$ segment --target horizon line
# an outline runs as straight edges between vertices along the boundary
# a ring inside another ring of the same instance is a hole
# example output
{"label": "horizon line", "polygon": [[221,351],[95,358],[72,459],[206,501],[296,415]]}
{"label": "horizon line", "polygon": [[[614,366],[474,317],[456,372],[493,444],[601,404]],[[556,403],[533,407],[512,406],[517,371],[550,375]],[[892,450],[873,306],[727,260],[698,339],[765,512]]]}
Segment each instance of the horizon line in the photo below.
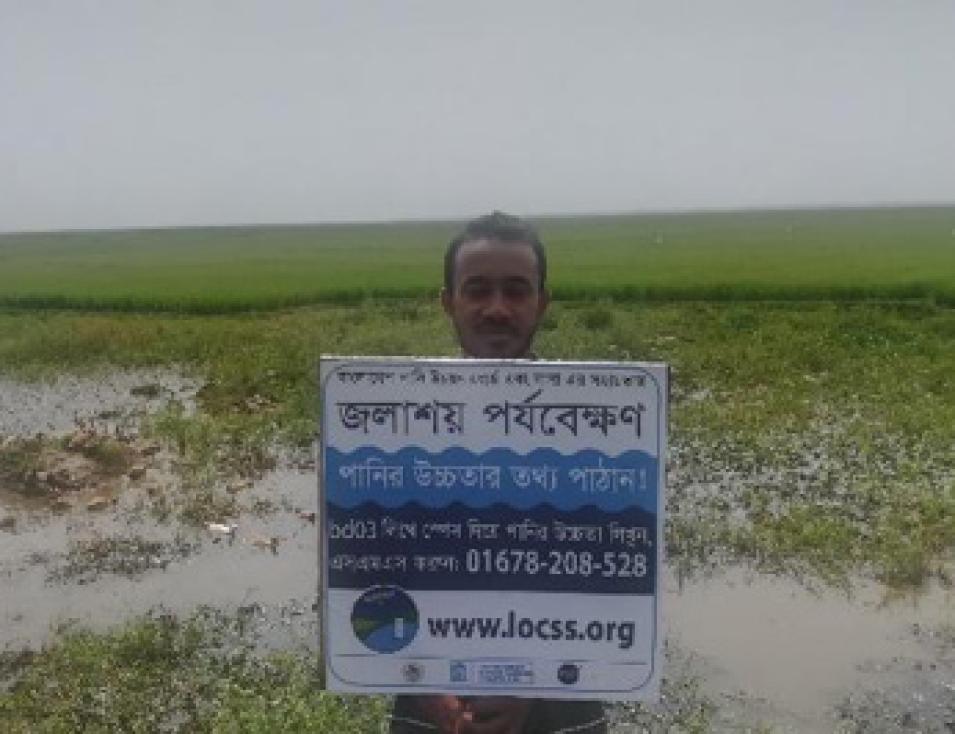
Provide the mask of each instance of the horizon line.
{"label": "horizon line", "polygon": [[[520,214],[521,218],[533,221],[579,218],[604,218],[634,216],[648,216],[731,214],[878,210],[925,209],[955,208],[955,201],[895,202],[854,203],[822,203],[788,206],[755,206],[701,207],[592,211],[580,211],[563,213],[543,212]],[[12,235],[139,232],[177,230],[337,227],[431,224],[459,224],[479,215],[471,214],[458,217],[446,216],[431,218],[418,217],[370,219],[338,219],[297,221],[278,221],[161,225],[136,225],[108,227],[77,227],[69,228],[0,230],[0,236]]]}

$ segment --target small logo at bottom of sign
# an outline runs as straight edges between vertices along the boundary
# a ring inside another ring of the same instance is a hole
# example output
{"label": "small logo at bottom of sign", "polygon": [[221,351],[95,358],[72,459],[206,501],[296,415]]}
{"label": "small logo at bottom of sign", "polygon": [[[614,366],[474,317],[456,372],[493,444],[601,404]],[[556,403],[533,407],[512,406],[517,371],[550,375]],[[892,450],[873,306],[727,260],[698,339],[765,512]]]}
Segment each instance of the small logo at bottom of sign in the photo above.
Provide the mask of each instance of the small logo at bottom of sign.
{"label": "small logo at bottom of sign", "polygon": [[424,670],[423,666],[415,662],[411,662],[402,667],[402,675],[405,681],[409,683],[417,683],[424,677]]}
{"label": "small logo at bottom of sign", "polygon": [[507,663],[483,663],[478,665],[477,672],[478,681],[483,684],[516,686],[521,685],[530,685],[534,683],[534,671],[532,665],[519,662],[509,662]]}
{"label": "small logo at bottom of sign", "polygon": [[466,662],[460,661],[451,661],[449,675],[451,683],[462,683],[467,682],[469,678],[468,671],[468,666]]}
{"label": "small logo at bottom of sign", "polygon": [[355,635],[365,647],[377,653],[394,653],[408,646],[415,638],[418,628],[418,611],[411,597],[401,589],[395,586],[377,586],[366,590],[355,600],[351,615],[351,624]]}
{"label": "small logo at bottom of sign", "polygon": [[578,682],[580,674],[580,668],[578,665],[571,663],[565,663],[558,668],[557,677],[560,682],[567,685],[572,685]]}

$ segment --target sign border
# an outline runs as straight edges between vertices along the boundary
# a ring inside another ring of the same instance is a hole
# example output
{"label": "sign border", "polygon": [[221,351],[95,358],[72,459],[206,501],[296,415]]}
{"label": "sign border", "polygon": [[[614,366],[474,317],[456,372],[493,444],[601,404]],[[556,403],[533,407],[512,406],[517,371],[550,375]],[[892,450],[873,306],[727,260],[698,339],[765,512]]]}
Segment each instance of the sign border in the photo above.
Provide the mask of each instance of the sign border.
{"label": "sign border", "polygon": [[[410,686],[406,683],[368,685],[347,680],[338,675],[332,664],[328,643],[329,600],[326,561],[328,556],[325,509],[326,499],[324,476],[328,411],[324,410],[326,384],[342,365],[328,369],[328,374],[323,377],[323,366],[333,362],[343,362],[356,366],[367,364],[379,367],[396,363],[445,364],[455,364],[511,367],[556,365],[563,369],[610,370],[629,368],[643,372],[656,388],[658,405],[657,438],[658,458],[657,535],[656,569],[651,656],[648,674],[641,684],[628,689],[607,691],[589,689],[572,696],[561,696],[567,700],[601,697],[606,700],[637,700],[628,695],[642,691],[652,683],[659,684],[657,667],[663,653],[662,628],[662,596],[663,566],[665,553],[664,518],[666,511],[666,470],[668,446],[670,369],[667,362],[642,362],[578,361],[516,359],[475,359],[463,357],[353,356],[321,354],[317,367],[320,405],[319,448],[317,460],[318,507],[317,520],[320,536],[318,546],[318,579],[321,617],[318,643],[320,663],[325,674],[325,686],[327,690],[329,674],[349,688],[360,690],[342,691],[362,695],[365,688],[369,695],[387,688],[413,695],[420,694],[498,691],[501,687],[452,686]],[[556,691],[566,694],[574,691],[565,687],[533,687],[525,691],[508,689],[507,696],[526,698],[539,698],[541,693]],[[660,369],[663,374],[663,387],[652,369]],[[501,656],[493,656],[487,659],[501,660]],[[557,592],[525,592],[553,594]]]}

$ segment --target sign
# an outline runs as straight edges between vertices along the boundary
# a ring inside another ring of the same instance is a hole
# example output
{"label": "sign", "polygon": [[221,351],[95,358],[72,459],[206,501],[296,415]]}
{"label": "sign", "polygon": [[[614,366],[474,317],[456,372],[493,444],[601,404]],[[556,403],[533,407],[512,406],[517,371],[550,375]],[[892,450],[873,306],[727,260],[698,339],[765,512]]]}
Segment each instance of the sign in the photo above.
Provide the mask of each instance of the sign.
{"label": "sign", "polygon": [[661,658],[660,576],[668,387],[666,365],[639,363],[565,363],[522,361],[324,358],[320,367],[323,537],[321,547],[324,651],[328,689],[348,692],[427,693],[648,700],[658,697]]}

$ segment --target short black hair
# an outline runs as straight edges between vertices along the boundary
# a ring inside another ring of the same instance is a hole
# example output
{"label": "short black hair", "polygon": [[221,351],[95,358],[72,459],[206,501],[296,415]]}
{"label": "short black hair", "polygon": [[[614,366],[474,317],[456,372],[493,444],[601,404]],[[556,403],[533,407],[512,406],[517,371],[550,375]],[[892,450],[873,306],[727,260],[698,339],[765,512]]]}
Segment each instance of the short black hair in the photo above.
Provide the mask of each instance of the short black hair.
{"label": "short black hair", "polygon": [[491,214],[484,215],[472,220],[465,225],[464,229],[449,242],[444,259],[444,286],[448,293],[453,293],[457,252],[463,244],[483,239],[509,244],[527,244],[533,249],[537,262],[539,279],[538,286],[541,291],[545,289],[547,267],[545,249],[536,230],[532,225],[517,216],[494,210]]}

